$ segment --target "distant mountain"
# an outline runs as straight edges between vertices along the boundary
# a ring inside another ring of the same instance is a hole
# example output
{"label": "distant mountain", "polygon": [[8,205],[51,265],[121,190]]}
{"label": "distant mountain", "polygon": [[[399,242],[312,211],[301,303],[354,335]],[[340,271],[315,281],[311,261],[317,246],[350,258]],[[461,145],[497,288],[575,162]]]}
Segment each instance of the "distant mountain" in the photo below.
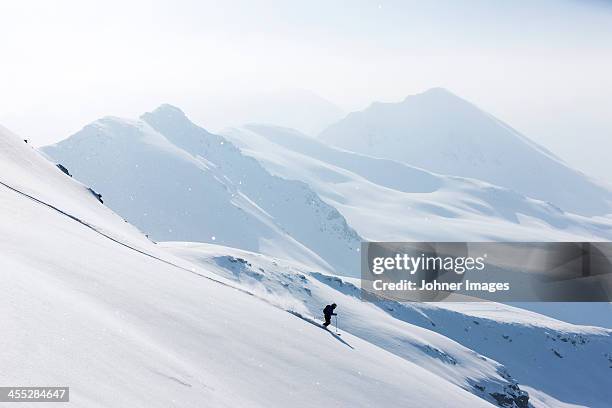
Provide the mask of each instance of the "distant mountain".
{"label": "distant mountain", "polygon": [[211,97],[202,98],[197,100],[197,108],[193,109],[193,102],[190,110],[192,118],[205,123],[209,129],[222,129],[229,126],[239,126],[243,124],[252,122],[274,124],[298,129],[306,134],[314,137],[330,125],[343,118],[347,114],[341,108],[332,102],[311,91],[300,89],[268,91],[244,91]]}
{"label": "distant mountain", "polygon": [[244,155],[223,137],[210,133],[194,124],[178,108],[165,104],[154,111],[143,115],[140,121],[108,117],[94,122],[66,140],[43,149],[50,157],[67,167],[74,177],[101,193],[105,204],[157,240],[180,240],[216,243],[295,260],[339,273],[356,275],[358,271],[360,238],[337,210],[325,203],[304,183],[282,179],[271,175],[253,159]]}
{"label": "distant mountain", "polygon": [[394,160],[378,158],[333,147],[291,129],[273,126],[251,124],[241,128],[228,129],[222,133],[242,149],[243,153],[253,156],[272,173],[281,177],[303,181],[309,185],[327,202],[337,208],[363,238],[373,241],[505,241],[511,240],[534,241],[572,241],[612,239],[612,220],[604,218],[591,218],[562,211],[555,205],[520,194],[512,190],[475,179],[441,175]]}
{"label": "distant mountain", "polygon": [[470,103],[441,88],[435,88],[420,94],[410,96],[400,103],[375,103],[363,111],[355,112],[324,130],[320,135],[321,140],[345,149],[378,157],[396,160],[439,173],[480,179],[500,186],[509,188],[531,197],[551,202],[565,210],[589,216],[612,213],[612,192],[602,184],[571,168],[550,152],[525,137],[509,126]]}

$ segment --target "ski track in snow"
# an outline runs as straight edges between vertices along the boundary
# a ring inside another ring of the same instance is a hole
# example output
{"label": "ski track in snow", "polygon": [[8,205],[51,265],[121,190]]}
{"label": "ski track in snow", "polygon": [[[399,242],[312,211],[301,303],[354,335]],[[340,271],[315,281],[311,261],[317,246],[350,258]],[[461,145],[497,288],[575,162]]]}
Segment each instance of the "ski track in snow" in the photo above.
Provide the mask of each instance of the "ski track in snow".
{"label": "ski track in snow", "polygon": [[352,349],[354,349],[354,347],[350,345],[350,344],[342,339],[339,334],[333,332],[326,328],[322,327],[320,323],[315,320],[302,315],[299,312],[288,310],[289,313],[321,329],[326,331],[336,339],[345,345]]}

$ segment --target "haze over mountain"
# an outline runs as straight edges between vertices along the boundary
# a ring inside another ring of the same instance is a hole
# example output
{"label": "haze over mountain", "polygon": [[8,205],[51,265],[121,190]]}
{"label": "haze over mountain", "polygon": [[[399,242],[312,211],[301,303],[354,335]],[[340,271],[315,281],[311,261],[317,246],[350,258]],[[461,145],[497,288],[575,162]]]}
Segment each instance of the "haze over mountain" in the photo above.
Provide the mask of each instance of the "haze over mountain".
{"label": "haze over mountain", "polygon": [[193,118],[200,123],[204,123],[208,129],[219,130],[231,126],[239,126],[243,124],[252,122],[273,124],[297,129],[311,136],[315,136],[330,125],[343,118],[347,114],[339,106],[311,91],[299,89],[272,91],[248,91],[242,90],[226,95],[212,97],[206,96],[193,100],[198,105],[196,110],[192,105]]}
{"label": "haze over mountain", "polygon": [[177,108],[165,104],[154,111],[143,115],[141,120],[131,120],[109,117],[94,122],[66,140],[43,149],[48,155],[68,168],[74,177],[99,191],[107,205],[156,240],[181,240],[217,243],[296,260],[327,270],[354,275],[358,273],[358,250],[360,239],[336,209],[326,204],[305,184],[272,176],[253,159],[245,156],[223,137],[212,134],[194,124]]}
{"label": "haze over mountain", "polygon": [[410,96],[400,103],[374,103],[365,110],[351,113],[344,119],[330,126],[319,135],[321,140],[345,149],[377,157],[392,159],[442,174],[475,178],[508,188],[537,199],[551,202],[564,210],[589,216],[612,213],[612,193],[610,188],[571,168],[550,152],[520,134],[509,126],[470,103],[441,88],[435,88],[420,94]]}

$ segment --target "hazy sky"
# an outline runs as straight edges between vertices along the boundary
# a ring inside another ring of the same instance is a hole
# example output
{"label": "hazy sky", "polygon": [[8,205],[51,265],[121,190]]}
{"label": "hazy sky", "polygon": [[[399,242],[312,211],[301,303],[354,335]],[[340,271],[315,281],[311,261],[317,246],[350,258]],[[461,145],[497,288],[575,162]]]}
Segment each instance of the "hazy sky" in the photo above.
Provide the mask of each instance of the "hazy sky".
{"label": "hazy sky", "polygon": [[447,1],[331,1],[205,1],[201,0],[145,1],[56,1],[0,0],[0,123],[39,145],[65,138],[104,114],[134,117],[166,101],[180,107],[203,126],[214,129],[237,124],[262,104],[254,95],[308,89],[347,111],[363,108],[373,100],[394,101],[435,86],[443,86],[487,110],[560,155],[581,170],[612,180],[612,2],[603,0]]}

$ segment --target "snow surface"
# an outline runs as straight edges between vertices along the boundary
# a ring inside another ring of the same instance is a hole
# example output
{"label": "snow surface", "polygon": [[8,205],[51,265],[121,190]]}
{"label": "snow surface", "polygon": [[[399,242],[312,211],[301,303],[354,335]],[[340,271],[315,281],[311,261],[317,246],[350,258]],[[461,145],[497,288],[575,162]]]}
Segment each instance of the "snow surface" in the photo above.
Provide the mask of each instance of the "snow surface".
{"label": "snow surface", "polygon": [[124,407],[349,406],[492,406],[489,402],[437,374],[347,331],[339,338],[290,313],[269,300],[232,286],[231,282],[198,265],[176,258],[138,234],[136,230],[93,199],[86,188],[54,167],[22,141],[2,131],[0,149],[2,167],[0,191],[0,254],[4,287],[0,302],[4,335],[0,337],[0,383],[24,386],[69,385],[72,406]]}
{"label": "snow surface", "polygon": [[180,240],[216,243],[296,260],[315,267],[349,275],[357,275],[359,259],[357,252],[361,239],[335,208],[325,203],[305,184],[272,176],[254,160],[241,154],[239,150],[224,138],[210,133],[194,124],[177,108],[165,104],[153,112],[143,115],[141,120],[129,120],[111,117],[98,120],[64,141],[43,149],[48,155],[68,168],[75,178],[102,194],[105,204],[156,240]]}
{"label": "snow surface", "polygon": [[[612,360],[611,332],[600,328],[576,326],[504,306],[441,306],[423,304],[361,303],[354,279],[342,279],[306,267],[300,262],[291,262],[216,245],[185,243],[154,244],[99,202],[86,187],[61,172],[28,145],[4,131],[0,135],[0,254],[3,282],[8,282],[0,302],[6,336],[0,337],[2,371],[0,381],[5,384],[33,385],[52,384],[71,386],[71,402],[76,406],[106,407],[297,406],[360,406],[469,407],[490,406],[505,398],[522,398],[526,389],[534,393],[532,407],[582,405],[604,408],[610,400],[609,371]],[[323,306],[333,300],[339,304],[341,337],[315,325]],[[157,136],[146,141],[188,160],[194,157],[180,153]]]}
{"label": "snow surface", "polygon": [[283,261],[256,254],[211,245],[190,243],[162,243],[176,255],[197,263],[221,276],[239,283],[250,290],[283,305],[317,317],[326,303],[333,301],[338,304],[339,326],[342,333],[350,333],[417,364],[455,384],[485,398],[494,390],[508,386],[509,378],[517,381],[521,389],[531,389],[539,397],[531,403],[536,407],[551,406],[562,407],[566,404],[594,407],[607,407],[612,399],[612,390],[609,386],[612,363],[612,330],[586,326],[577,326],[513,307],[490,303],[446,303],[426,304],[385,301],[374,303],[362,302],[357,280],[326,275],[307,271]]}
{"label": "snow surface", "polygon": [[363,111],[355,112],[320,133],[321,140],[349,150],[399,161],[435,172],[479,179],[520,192],[534,198],[552,202],[564,210],[584,215],[603,215],[612,213],[612,192],[610,188],[567,166],[563,161],[525,137],[509,126],[466,101],[441,88],[435,88],[420,94],[410,96],[400,103],[375,103]]}
{"label": "snow surface", "polygon": [[[575,241],[596,241],[612,239],[612,219],[603,217],[586,217],[562,211],[552,204],[529,198],[507,189],[477,180],[439,175],[392,160],[376,158],[332,147],[312,139],[294,130],[280,127],[252,124],[242,128],[228,129],[222,133],[240,147],[243,152],[256,158],[273,174],[306,182],[327,202],[337,208],[362,237],[371,241]],[[612,328],[611,303],[560,304],[540,303],[517,303],[518,306],[580,324],[594,324]]]}

